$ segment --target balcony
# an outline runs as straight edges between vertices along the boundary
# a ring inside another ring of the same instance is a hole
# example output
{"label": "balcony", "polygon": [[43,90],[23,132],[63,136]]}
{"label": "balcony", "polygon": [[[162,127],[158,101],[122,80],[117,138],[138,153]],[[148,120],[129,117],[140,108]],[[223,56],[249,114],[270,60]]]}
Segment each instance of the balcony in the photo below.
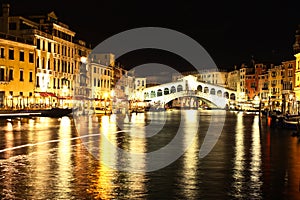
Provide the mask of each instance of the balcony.
{"label": "balcony", "polygon": [[23,30],[21,31],[23,35],[37,35],[45,37],[49,39],[52,39],[53,41],[53,36],[49,34],[36,29],[25,29],[27,30]]}
{"label": "balcony", "polygon": [[33,45],[33,41],[31,40],[27,40],[21,37],[18,37],[16,36],[3,33],[0,33],[0,38],[1,38],[13,41],[27,44],[32,45]]}
{"label": "balcony", "polygon": [[9,81],[4,80],[0,80],[0,86],[1,84],[5,85],[9,83]]}

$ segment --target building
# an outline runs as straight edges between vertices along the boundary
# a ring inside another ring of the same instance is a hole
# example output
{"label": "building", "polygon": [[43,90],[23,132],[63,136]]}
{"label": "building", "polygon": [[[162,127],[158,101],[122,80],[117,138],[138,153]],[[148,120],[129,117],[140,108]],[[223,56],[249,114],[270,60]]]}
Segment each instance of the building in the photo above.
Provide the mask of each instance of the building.
{"label": "building", "polygon": [[228,73],[226,70],[222,70],[217,68],[212,68],[210,69],[203,69],[198,71],[194,71],[178,73],[174,73],[172,76],[172,81],[177,81],[177,80],[186,76],[191,75],[196,76],[198,81],[199,81],[212,84],[221,86],[226,87],[228,86]]}
{"label": "building", "polygon": [[228,72],[228,79],[227,84],[228,82],[227,86],[228,88],[236,91],[240,91],[240,69],[239,71],[235,65],[235,69],[232,71]]}
{"label": "building", "polygon": [[237,97],[238,95],[238,100],[241,102],[243,102],[248,100],[248,98],[246,94],[246,79],[247,69],[246,65],[242,64],[239,70],[240,78],[240,82],[239,80],[240,85],[240,89],[238,94]]}
{"label": "building", "polygon": [[294,54],[294,55],[296,59],[295,64],[295,77],[294,92],[297,100],[300,101],[300,25],[299,25],[297,30],[296,31],[295,38],[295,42],[293,46]]}
{"label": "building", "polygon": [[2,15],[0,19],[3,25],[0,29],[3,33],[17,36],[32,42],[35,47],[34,57],[35,61],[35,84],[34,95],[40,98],[46,106],[71,106],[73,95],[76,89],[77,94],[81,93],[82,88],[81,88],[79,83],[75,83],[81,79],[77,77],[80,73],[81,57],[87,57],[91,50],[84,41],[75,39],[75,32],[70,29],[67,25],[60,22],[54,12],[42,15],[25,16],[10,16],[10,4],[2,4]]}
{"label": "building", "polygon": [[94,105],[94,107],[101,109],[106,109],[111,108],[112,97],[113,95],[111,91],[112,91],[113,87],[114,67],[113,69],[114,63],[114,55],[112,54],[99,54],[93,53],[89,55],[88,60],[88,69],[92,70],[91,71],[90,74],[91,88],[91,94],[92,92],[91,98],[95,100]]}
{"label": "building", "polygon": [[37,103],[33,96],[33,92],[35,87],[35,47],[31,41],[25,41],[24,39],[5,34],[1,34],[0,37],[0,108],[21,108],[32,107],[36,103]]}

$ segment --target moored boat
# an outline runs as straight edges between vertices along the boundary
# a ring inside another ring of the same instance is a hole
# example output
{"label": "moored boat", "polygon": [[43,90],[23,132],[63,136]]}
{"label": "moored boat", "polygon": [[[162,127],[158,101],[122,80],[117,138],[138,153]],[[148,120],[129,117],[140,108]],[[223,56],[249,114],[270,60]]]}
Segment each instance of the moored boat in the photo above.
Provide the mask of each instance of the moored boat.
{"label": "moored boat", "polygon": [[283,125],[285,128],[294,129],[296,130],[300,128],[300,117],[299,115],[289,116],[287,115],[283,117]]}
{"label": "moored boat", "polygon": [[70,115],[73,112],[72,108],[51,108],[47,109],[37,109],[29,110],[25,109],[15,110],[1,110],[0,113],[0,118],[8,118],[27,117],[61,117]]}
{"label": "moored boat", "polygon": [[44,117],[60,117],[67,116],[71,114],[72,114],[73,110],[72,108],[58,108],[54,107],[56,108],[46,109],[42,109],[38,112],[41,112],[41,116]]}

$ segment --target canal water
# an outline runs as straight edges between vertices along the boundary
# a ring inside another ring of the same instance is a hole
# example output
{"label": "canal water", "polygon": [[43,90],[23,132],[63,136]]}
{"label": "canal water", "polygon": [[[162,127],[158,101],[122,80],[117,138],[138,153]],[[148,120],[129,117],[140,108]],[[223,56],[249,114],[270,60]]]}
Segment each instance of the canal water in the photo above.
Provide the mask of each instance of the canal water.
{"label": "canal water", "polygon": [[[291,136],[293,130],[287,130],[269,127],[264,119],[260,123],[258,115],[233,112],[228,112],[212,110],[200,111],[178,111],[138,113],[123,117],[114,115],[106,116],[90,116],[74,119],[69,117],[55,118],[40,118],[0,119],[0,199],[294,199],[300,199],[300,146],[298,138]],[[182,133],[173,147],[174,155],[169,152],[161,155],[169,156],[160,158],[162,163],[169,158],[176,158],[175,154],[179,154],[178,158],[165,167],[161,167],[158,162],[153,164],[147,154],[161,149],[165,150],[167,145],[175,139],[180,129]],[[208,141],[212,148],[205,156],[199,157],[199,151],[204,144],[211,125],[221,127],[222,132],[216,134]],[[103,137],[113,145],[128,152],[142,153],[140,157],[131,157],[131,154],[122,154],[109,148]],[[212,117],[217,119],[211,123]],[[217,118],[223,115],[223,120]],[[156,134],[150,134],[153,129]]]}

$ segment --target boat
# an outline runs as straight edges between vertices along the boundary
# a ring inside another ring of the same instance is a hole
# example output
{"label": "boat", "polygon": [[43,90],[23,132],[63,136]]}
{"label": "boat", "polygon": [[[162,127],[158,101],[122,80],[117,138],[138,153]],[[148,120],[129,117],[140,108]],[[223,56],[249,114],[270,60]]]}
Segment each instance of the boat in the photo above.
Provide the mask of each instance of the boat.
{"label": "boat", "polygon": [[44,117],[60,117],[67,116],[71,114],[72,114],[73,110],[72,108],[60,108],[54,107],[56,108],[46,109],[42,109],[38,111],[41,112],[41,116]]}
{"label": "boat", "polygon": [[36,109],[30,110],[26,109],[14,110],[1,110],[0,113],[0,118],[8,118],[27,117],[55,117],[57,118],[70,115],[73,111],[73,109],[71,108],[60,108],[54,107],[56,108],[42,109]]}
{"label": "boat", "polygon": [[283,126],[286,128],[297,130],[300,129],[300,115],[286,115],[282,118],[283,122]]}

